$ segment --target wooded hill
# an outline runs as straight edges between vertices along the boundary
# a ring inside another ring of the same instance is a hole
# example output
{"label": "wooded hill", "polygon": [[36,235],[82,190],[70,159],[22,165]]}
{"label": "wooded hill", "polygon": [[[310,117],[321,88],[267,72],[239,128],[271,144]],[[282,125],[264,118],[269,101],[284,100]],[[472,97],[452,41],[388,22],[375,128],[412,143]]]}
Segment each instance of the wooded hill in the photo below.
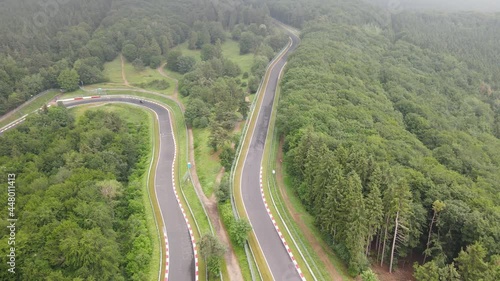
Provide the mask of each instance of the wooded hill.
{"label": "wooded hill", "polygon": [[45,89],[55,88],[70,91],[77,89],[80,81],[86,85],[105,81],[102,71],[104,62],[112,61],[122,51],[131,62],[137,59],[143,65],[155,68],[165,59],[170,49],[190,38],[193,25],[197,21],[219,26],[229,31],[237,24],[259,23],[269,14],[259,6],[255,6],[239,1],[219,1],[215,4],[209,1],[201,2],[195,0],[181,1],[141,0],[117,1],[112,0],[98,1],[54,1],[46,5],[44,1],[26,0],[22,1],[8,0],[0,2],[0,98],[0,116]]}
{"label": "wooded hill", "polygon": [[[18,1],[0,1],[0,36],[7,39],[0,42],[0,115],[8,111],[42,90],[50,88],[61,88],[66,91],[78,89],[78,83],[91,84],[105,82],[104,63],[114,60],[120,53],[137,69],[147,67],[156,68],[166,61],[169,69],[185,75],[180,82],[180,94],[188,96],[186,118],[190,127],[211,127],[211,146],[215,149],[225,148],[221,156],[224,166],[231,166],[234,149],[230,145],[234,126],[248,111],[247,94],[255,92],[269,60],[286,44],[287,38],[270,24],[269,12],[264,5],[239,1],[165,1],[161,0],[99,1],[56,1],[54,5],[38,7],[44,3],[32,0]],[[0,167],[4,173],[16,173],[19,178],[18,213],[21,222],[17,232],[18,245],[17,254],[23,257],[16,265],[17,280],[148,280],[153,247],[144,219],[143,195],[140,191],[142,183],[137,180],[144,163],[137,160],[149,149],[140,138],[149,134],[135,126],[131,128],[116,116],[103,113],[88,113],[77,122],[64,109],[56,108],[36,114],[24,124],[0,137]],[[242,54],[254,54],[250,72],[242,73],[238,64],[223,56],[221,45],[227,40],[236,40]],[[179,51],[186,40],[189,50],[200,50],[201,62]],[[1,264],[0,280],[10,279],[6,263]],[[8,235],[4,217],[0,236]],[[216,274],[220,272],[220,263],[208,268]],[[43,24],[33,19],[40,16],[48,18]],[[0,247],[6,254],[8,244],[4,243]],[[160,86],[165,87],[165,81],[155,80]],[[6,192],[0,198],[7,203]]]}
{"label": "wooded hill", "polygon": [[418,267],[415,276],[420,280],[500,280],[499,256],[500,252],[500,182],[499,97],[496,85],[497,54],[487,49],[495,39],[487,38],[497,26],[498,16],[469,14],[450,15],[404,14],[396,16],[356,1],[339,1],[330,5],[322,1],[292,1],[269,2],[271,14],[293,25],[303,26],[301,44],[290,60],[282,82],[282,98],[279,105],[277,125],[285,141],[285,159],[295,190],[310,213],[316,217],[316,223],[327,241],[348,264],[353,276],[366,269],[368,261],[388,265],[391,272],[402,259],[410,256],[428,264],[422,268]]}

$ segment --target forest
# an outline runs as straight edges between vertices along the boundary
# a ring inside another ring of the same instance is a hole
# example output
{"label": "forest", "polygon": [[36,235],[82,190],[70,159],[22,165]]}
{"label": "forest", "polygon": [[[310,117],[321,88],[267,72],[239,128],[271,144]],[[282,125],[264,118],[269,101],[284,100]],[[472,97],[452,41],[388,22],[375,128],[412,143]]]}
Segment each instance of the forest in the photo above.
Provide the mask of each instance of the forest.
{"label": "forest", "polygon": [[[83,85],[105,82],[104,63],[112,61],[121,54],[137,68],[157,68],[165,61],[167,69],[182,74],[178,90],[186,106],[185,119],[189,128],[210,128],[209,144],[213,151],[221,150],[220,163],[230,171],[236,141],[232,133],[236,123],[247,118],[249,107],[248,95],[255,93],[269,61],[287,43],[287,37],[273,25],[270,17],[301,29],[301,44],[289,60],[282,80],[277,122],[279,133],[284,143],[284,163],[291,178],[294,191],[311,214],[324,239],[348,267],[354,277],[376,263],[391,272],[408,262],[414,263],[414,276],[417,280],[490,281],[500,280],[500,46],[500,15],[472,12],[389,11],[362,1],[294,0],[212,1],[113,0],[67,1],[3,0],[0,6],[0,116],[48,88],[69,92]],[[89,112],[77,120],[64,108],[49,108],[34,116],[18,128],[0,137],[0,170],[19,175],[19,216],[22,220],[17,235],[23,260],[19,262],[18,280],[144,280],[152,249],[144,219],[142,196],[137,178],[144,168],[144,156],[149,148],[145,140],[138,136],[146,134],[141,127],[132,126],[113,113]],[[237,40],[240,54],[254,54],[250,72],[243,72],[235,61],[224,56],[221,45],[228,40]],[[183,43],[201,53],[200,61],[173,49]],[[6,262],[1,264],[0,279],[8,279]],[[4,218],[1,236],[8,235]],[[0,247],[6,253],[7,243]]]}
{"label": "forest", "polygon": [[[268,13],[260,6],[254,6],[241,2],[221,2],[215,5],[209,2],[199,3],[195,0],[185,1],[136,0],[126,1],[78,1],[74,0],[50,2],[30,0],[23,1],[8,0],[0,2],[0,87],[0,114],[3,114],[46,89],[59,89],[63,91],[74,91],[80,85],[95,84],[106,80],[102,72],[104,63],[111,61],[121,53],[131,62],[145,66],[158,67],[171,48],[189,39],[196,40],[196,47],[201,48],[204,43],[216,43],[215,37],[224,40],[225,30],[232,29],[235,25],[262,24]],[[248,43],[247,52],[260,46],[260,39],[245,34]],[[210,42],[205,40],[207,26],[200,22],[207,23],[212,32]],[[253,46],[254,40],[258,40],[258,46]],[[181,72],[189,72],[189,68]],[[203,35],[195,38],[198,34]]]}
{"label": "forest", "polygon": [[[236,123],[246,118],[249,108],[249,94],[255,94],[268,63],[289,40],[282,32],[272,24],[266,5],[241,1],[225,1],[217,2],[142,0],[120,1],[58,1],[49,3],[31,0],[21,1],[0,1],[0,37],[5,39],[0,42],[0,116],[47,89],[57,89],[63,92],[72,92],[83,86],[108,82],[105,73],[105,63],[113,61],[120,55],[138,71],[148,68],[157,69],[165,63],[168,70],[180,75],[179,92],[186,107],[185,115],[188,127],[210,129],[210,139],[206,140],[214,152],[222,150],[220,158],[223,166],[230,170],[236,139],[232,134]],[[97,122],[99,118],[115,120],[117,116],[97,115],[75,121],[66,113],[50,109],[41,115],[67,119],[63,132],[55,131],[38,142],[32,134],[44,135],[46,131],[35,130],[31,120],[10,134],[0,137],[4,167],[11,167],[8,157],[20,157],[25,161],[15,164],[17,176],[24,178],[22,166],[37,167],[36,175],[48,179],[40,186],[34,175],[28,174],[31,180],[18,182],[32,187],[25,194],[37,194],[36,201],[19,207],[30,213],[45,213],[45,219],[37,222],[37,228],[25,239],[36,240],[37,244],[26,243],[26,252],[34,257],[20,266],[19,281],[28,276],[37,279],[65,280],[80,277],[86,280],[147,280],[152,250],[148,231],[142,220],[144,210],[139,200],[145,195],[139,192],[139,182],[131,183],[132,171],[139,173],[143,167],[135,168],[137,158],[123,163],[122,158],[131,158],[117,147],[128,146],[128,140],[144,132],[126,132],[121,129],[92,131],[107,126]],[[226,41],[236,42],[241,55],[250,54],[252,59],[249,69],[243,73],[238,64],[223,55],[222,46]],[[75,236],[68,248],[56,253],[58,260],[46,263],[35,263],[35,256],[48,256],[49,246],[64,242],[68,236]],[[79,244],[87,243],[101,234],[109,238],[95,250],[76,251]],[[121,197],[109,200],[96,193],[102,185],[109,185]],[[53,192],[43,193],[53,185],[60,189],[70,186],[73,193],[61,198]],[[167,80],[155,80],[147,84],[135,84],[140,87],[169,88]],[[70,229],[51,234],[50,229],[67,220]],[[190,51],[199,51],[201,57],[197,58],[181,52],[184,42]],[[92,128],[85,137],[74,131],[87,124]],[[66,261],[69,250],[79,259],[70,265]],[[220,273],[220,261],[208,269],[216,275]],[[69,197],[85,202],[73,209]],[[105,251],[101,258],[90,261],[89,251],[96,255]],[[80,196],[78,190],[88,186],[88,195]],[[37,220],[23,218],[26,228]],[[239,224],[227,225],[233,238],[233,229],[243,225]],[[15,143],[19,131],[23,133],[23,142]],[[39,206],[41,202],[63,202],[53,208],[50,203]],[[138,214],[117,214],[130,208]],[[109,263],[100,271],[94,270],[100,263]],[[60,151],[54,146],[43,150],[50,143],[62,146]],[[245,241],[243,236],[234,240],[243,245]],[[102,223],[96,224],[94,216],[103,218]],[[120,236],[128,230],[131,237]],[[122,126],[123,121],[109,121]],[[141,147],[140,153],[145,153],[146,147]],[[74,218],[74,212],[82,218]]]}
{"label": "forest", "polygon": [[[353,276],[364,270],[370,262],[388,266],[388,271],[393,271],[401,261],[417,259],[415,278],[422,280],[500,280],[500,186],[499,97],[497,87],[498,52],[488,48],[495,39],[489,37],[498,24],[498,15],[464,14],[437,15],[422,13],[391,15],[384,11],[355,1],[340,1],[322,11],[318,9],[324,2],[281,1],[270,8],[271,14],[290,24],[303,27],[301,45],[291,57],[282,84],[282,97],[279,104],[277,126],[284,140],[285,162],[296,192],[310,213],[315,217],[318,228],[337,253],[348,265]],[[294,13],[300,5],[308,7],[299,11],[311,14]],[[350,18],[341,17],[349,12]]]}
{"label": "forest", "polygon": [[[187,126],[211,128],[212,144],[215,150],[226,146],[230,138],[229,133],[236,121],[246,117],[249,105],[245,100],[245,96],[256,91],[268,62],[287,43],[287,38],[271,24],[268,8],[264,5],[240,2],[221,3],[215,6],[209,3],[201,4],[196,1],[110,1],[67,1],[60,5],[43,7],[43,15],[48,19],[42,23],[36,22],[38,13],[35,8],[38,4],[28,5],[30,1],[5,1],[1,3],[0,15],[5,24],[0,22],[0,36],[7,39],[0,42],[0,116],[44,90],[53,88],[68,92],[78,89],[79,85],[85,85],[106,82],[106,78],[103,74],[104,63],[114,60],[120,53],[139,70],[148,67],[156,69],[163,61],[167,61],[167,68],[185,75],[180,82],[180,94],[190,98],[187,102]],[[239,42],[241,54],[252,53],[255,57],[250,73],[242,73],[237,64],[222,56],[221,43],[227,40],[235,40]],[[174,47],[187,41],[190,49],[201,50],[202,62],[197,64],[195,59],[184,55],[179,51],[169,51]],[[18,23],[13,27],[7,24],[9,20]]]}
{"label": "forest", "polygon": [[[126,122],[116,114],[103,111],[88,111],[76,120],[73,114],[61,107],[47,109],[31,117],[16,129],[2,135],[0,145],[0,167],[4,174],[11,173],[16,175],[16,194],[15,215],[17,220],[15,245],[2,244],[0,248],[6,254],[9,247],[15,246],[17,256],[15,280],[144,280],[148,274],[149,265],[153,252],[149,231],[146,225],[141,176],[147,169],[149,146],[148,126],[139,126]],[[4,254],[0,268],[0,280],[13,280]],[[7,212],[2,212],[1,230],[2,242],[9,235],[7,225]],[[7,192],[2,192],[1,197],[7,203]]]}

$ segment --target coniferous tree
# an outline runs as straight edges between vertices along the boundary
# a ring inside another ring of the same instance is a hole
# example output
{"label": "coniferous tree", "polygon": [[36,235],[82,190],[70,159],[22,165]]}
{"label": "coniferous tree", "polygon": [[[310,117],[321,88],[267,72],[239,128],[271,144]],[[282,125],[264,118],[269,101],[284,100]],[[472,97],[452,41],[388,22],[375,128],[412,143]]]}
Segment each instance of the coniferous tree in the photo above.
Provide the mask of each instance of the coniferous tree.
{"label": "coniferous tree", "polygon": [[362,193],[361,181],[359,177],[355,172],[352,172],[347,175],[346,184],[345,206],[349,208],[344,210],[346,219],[342,232],[343,232],[343,239],[349,252],[350,259],[349,260],[349,271],[354,275],[358,274],[366,267],[367,263],[364,254],[365,244],[366,242],[367,228],[365,224],[366,219],[365,206]]}
{"label": "coniferous tree", "polygon": [[376,168],[374,172],[370,177],[370,182],[368,186],[368,194],[365,199],[366,217],[367,233],[366,244],[366,248],[365,255],[368,256],[369,251],[369,247],[374,236],[379,230],[382,224],[383,214],[383,204],[379,187],[381,178],[381,172],[379,168]]}

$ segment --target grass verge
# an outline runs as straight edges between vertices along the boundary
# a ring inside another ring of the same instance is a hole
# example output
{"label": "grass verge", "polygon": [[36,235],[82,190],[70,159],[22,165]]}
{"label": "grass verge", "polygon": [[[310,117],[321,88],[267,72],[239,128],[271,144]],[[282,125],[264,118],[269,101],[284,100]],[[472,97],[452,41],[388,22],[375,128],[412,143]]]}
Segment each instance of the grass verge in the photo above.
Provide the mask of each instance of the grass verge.
{"label": "grass verge", "polygon": [[123,82],[121,72],[121,60],[119,54],[114,60],[110,62],[106,62],[104,65],[104,69],[103,73],[106,78],[107,78],[109,83],[114,83],[123,84]]}
{"label": "grass verge", "polygon": [[[231,240],[232,246],[241,268],[242,275],[245,280],[252,280],[251,275],[250,266],[246,257],[245,251],[244,247],[239,245]],[[222,222],[228,231],[236,220],[232,211],[231,203],[229,201],[227,202],[218,204],[218,209],[220,216]]]}
{"label": "grass verge", "polygon": [[16,109],[16,112],[11,115],[0,122],[0,128],[6,125],[27,114],[31,113],[36,110],[40,108],[44,105],[48,103],[57,96],[60,92],[56,90],[52,91],[48,91],[44,93],[34,97],[33,99],[28,101]]}
{"label": "grass verge", "polygon": [[201,185],[206,196],[210,197],[213,193],[216,181],[216,178],[221,168],[218,158],[217,154],[209,147],[207,141],[209,137],[210,133],[209,129],[200,129],[196,128],[193,129],[194,147],[195,153],[196,171]]}

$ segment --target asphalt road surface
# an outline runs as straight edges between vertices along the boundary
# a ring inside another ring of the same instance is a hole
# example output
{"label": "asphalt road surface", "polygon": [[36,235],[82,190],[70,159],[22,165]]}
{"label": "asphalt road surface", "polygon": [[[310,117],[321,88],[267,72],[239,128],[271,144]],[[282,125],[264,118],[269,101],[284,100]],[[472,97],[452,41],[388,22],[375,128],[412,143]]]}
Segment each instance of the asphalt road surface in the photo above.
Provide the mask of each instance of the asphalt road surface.
{"label": "asphalt road surface", "polygon": [[169,263],[168,280],[190,281],[195,280],[195,269],[193,249],[191,240],[187,225],[175,196],[173,188],[172,168],[175,149],[169,113],[165,108],[157,104],[146,101],[141,102],[137,99],[121,97],[112,97],[108,96],[97,99],[93,99],[70,101],[63,102],[66,107],[72,107],[85,104],[100,102],[117,102],[133,104],[149,108],[157,114],[159,124],[160,142],[158,163],[155,173],[155,189],[164,224],[167,232],[169,248]]}
{"label": "asphalt road surface", "polygon": [[260,191],[259,176],[263,153],[268,130],[271,113],[280,72],[284,66],[290,53],[294,51],[300,41],[295,35],[289,34],[292,39],[292,45],[286,53],[274,66],[271,70],[269,80],[265,90],[263,100],[247,154],[244,163],[241,180],[241,188],[244,205],[256,236],[262,250],[275,280],[280,281],[284,281],[301,280],[269,216],[265,207]]}

